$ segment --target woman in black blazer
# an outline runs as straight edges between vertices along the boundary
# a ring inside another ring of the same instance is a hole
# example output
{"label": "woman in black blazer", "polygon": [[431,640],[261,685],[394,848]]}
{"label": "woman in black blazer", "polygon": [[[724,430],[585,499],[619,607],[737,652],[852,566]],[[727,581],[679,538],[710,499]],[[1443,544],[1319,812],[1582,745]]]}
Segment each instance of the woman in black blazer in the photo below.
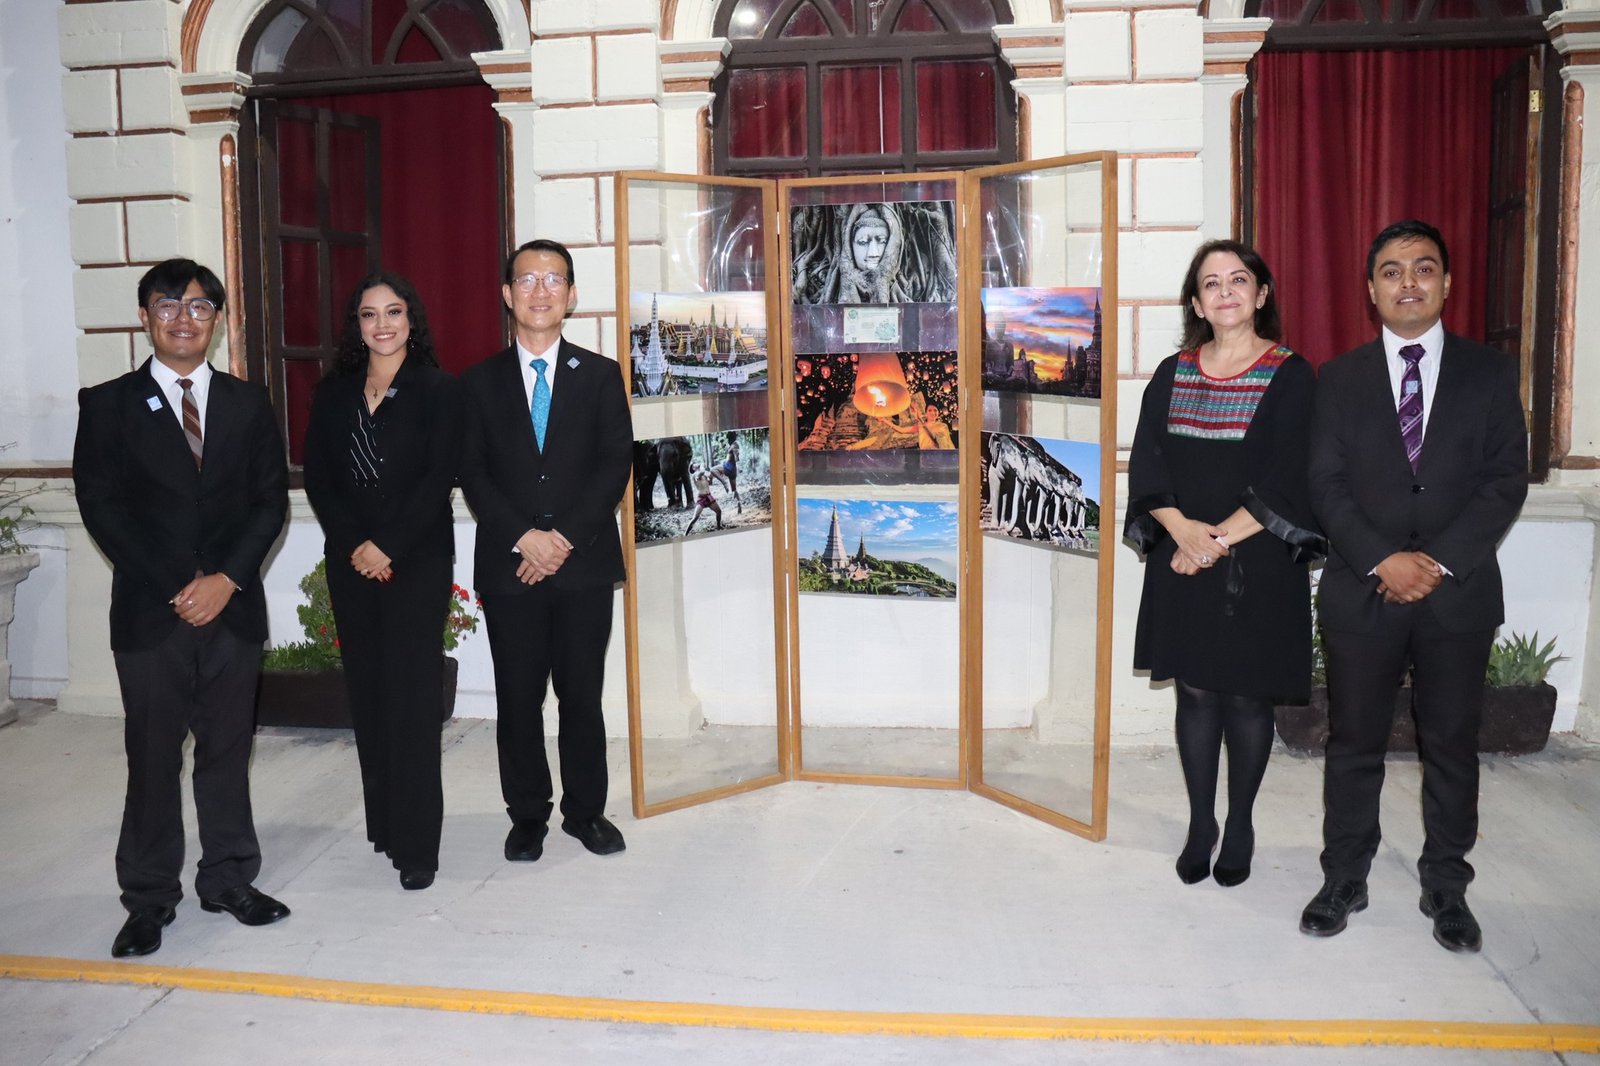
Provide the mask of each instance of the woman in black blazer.
{"label": "woman in black blazer", "polygon": [[457,381],[439,367],[423,307],[412,285],[395,274],[380,272],[363,279],[349,299],[336,359],[315,393],[307,435],[304,468],[306,492],[324,530],[329,590],[337,624],[361,771],[369,841],[392,860],[404,889],[426,889],[436,874],[443,813],[440,740],[444,625],[452,586],[454,544],[451,500],[461,433]]}

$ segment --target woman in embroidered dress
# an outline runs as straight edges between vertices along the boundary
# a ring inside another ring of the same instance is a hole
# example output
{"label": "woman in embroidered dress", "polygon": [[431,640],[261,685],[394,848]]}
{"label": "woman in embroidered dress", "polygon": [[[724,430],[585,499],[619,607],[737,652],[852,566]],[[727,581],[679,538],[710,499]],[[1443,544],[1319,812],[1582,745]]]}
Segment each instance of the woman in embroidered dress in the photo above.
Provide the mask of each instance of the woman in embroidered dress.
{"label": "woman in embroidered dress", "polygon": [[[1325,549],[1308,504],[1307,468],[1314,373],[1308,363],[1279,342],[1281,333],[1271,273],[1256,251],[1233,241],[1211,241],[1197,250],[1183,283],[1183,349],[1160,364],[1145,391],[1129,465],[1129,500],[1125,534],[1147,559],[1132,662],[1155,680],[1176,680],[1176,733],[1190,807],[1187,840],[1175,866],[1180,879],[1192,885],[1211,875],[1226,887],[1248,878],[1254,843],[1252,811],[1274,736],[1274,703],[1308,698],[1311,666],[1309,580],[1305,563]],[[1222,743],[1228,748],[1228,806],[1224,832],[1219,830],[1214,808]],[[1214,871],[1210,859],[1221,838]]]}

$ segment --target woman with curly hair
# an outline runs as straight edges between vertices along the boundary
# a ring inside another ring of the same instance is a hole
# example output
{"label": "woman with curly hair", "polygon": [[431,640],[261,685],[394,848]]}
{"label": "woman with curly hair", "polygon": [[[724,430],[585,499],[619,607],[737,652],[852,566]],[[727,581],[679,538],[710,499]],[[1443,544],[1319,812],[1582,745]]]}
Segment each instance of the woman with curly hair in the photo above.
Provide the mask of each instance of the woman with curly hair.
{"label": "woman with curly hair", "polygon": [[362,778],[368,838],[395,866],[405,889],[424,889],[435,879],[443,814],[440,739],[444,623],[452,588],[454,541],[450,497],[456,474],[461,428],[457,382],[438,365],[423,306],[409,281],[381,271],[362,280],[348,300],[336,359],[315,393],[307,434],[304,467],[306,493],[324,530],[329,591],[337,625]]}

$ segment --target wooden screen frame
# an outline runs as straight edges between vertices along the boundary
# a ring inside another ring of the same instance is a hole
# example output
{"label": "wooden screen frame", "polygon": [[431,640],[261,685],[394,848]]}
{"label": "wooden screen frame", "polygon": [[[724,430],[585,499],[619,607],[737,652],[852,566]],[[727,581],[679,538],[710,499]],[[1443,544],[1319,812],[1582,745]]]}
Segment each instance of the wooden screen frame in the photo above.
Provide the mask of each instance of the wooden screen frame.
{"label": "wooden screen frame", "polygon": [[[797,515],[797,433],[793,424],[797,414],[791,402],[784,413],[785,467],[790,474],[785,489],[789,524],[786,536],[793,553],[785,572],[789,593],[790,728],[789,749],[792,755],[792,776],[803,781],[941,789],[967,789],[969,740],[967,696],[964,681],[958,700],[958,735],[957,774],[953,777],[935,777],[905,774],[869,774],[805,769],[803,756],[800,675]],[[864,185],[914,185],[945,180],[954,184],[955,226],[958,260],[958,285],[962,285],[960,252],[965,227],[966,173],[959,171],[929,171],[908,173],[846,175],[782,179],[778,181],[780,230],[779,263],[784,268],[781,290],[783,372],[787,383],[792,381],[797,356],[793,349],[792,284],[789,218],[792,189]],[[965,560],[970,546],[966,506],[966,470],[962,463],[958,492],[958,559]],[[957,366],[961,367],[969,348],[969,317],[973,311],[958,289]],[[958,583],[958,628],[965,634],[970,598],[965,579]],[[961,658],[957,676],[964,679],[967,666],[964,635],[958,638]],[[958,425],[968,425],[968,403],[963,389]]]}
{"label": "wooden screen frame", "polygon": [[[638,641],[638,590],[632,577],[636,572],[634,486],[631,472],[621,511],[624,562],[630,578],[623,584],[631,794],[634,817],[645,818],[764,788],[789,779],[792,757],[788,749],[790,706],[788,699],[785,612],[786,575],[792,568],[792,554],[785,540],[787,524],[785,502],[774,483],[772,497],[774,648],[777,772],[651,803],[646,797]],[[616,174],[614,192],[617,356],[632,411],[630,234],[628,194],[632,183],[651,183],[701,188],[740,188],[760,190],[765,221],[762,254],[767,265],[768,415],[771,436],[776,436],[788,406],[789,379],[773,348],[779,294],[770,281],[778,245],[775,183],[771,180],[629,171]],[[791,482],[785,450],[772,440],[771,479]]]}
{"label": "wooden screen frame", "polygon": [[[962,662],[964,733],[969,734],[967,775],[972,792],[1095,842],[1105,838],[1108,800],[1112,638],[1116,538],[1106,536],[1116,525],[1117,386],[1117,153],[1099,152],[1055,157],[969,171],[964,190],[964,216],[978,219],[984,180],[1099,163],[1101,168],[1102,300],[1100,427],[1101,522],[1097,581],[1094,738],[1090,820],[1086,822],[986,783],[983,778],[983,538],[975,523],[963,523],[962,532],[972,538],[964,561],[971,619],[964,612]],[[975,315],[981,301],[981,231],[963,227],[961,248],[963,322]],[[962,362],[963,426],[982,430],[983,392],[979,360]],[[975,440],[961,460],[962,506],[977,509],[979,448]],[[981,344],[983,338],[969,336],[977,327],[963,327],[968,344]]]}

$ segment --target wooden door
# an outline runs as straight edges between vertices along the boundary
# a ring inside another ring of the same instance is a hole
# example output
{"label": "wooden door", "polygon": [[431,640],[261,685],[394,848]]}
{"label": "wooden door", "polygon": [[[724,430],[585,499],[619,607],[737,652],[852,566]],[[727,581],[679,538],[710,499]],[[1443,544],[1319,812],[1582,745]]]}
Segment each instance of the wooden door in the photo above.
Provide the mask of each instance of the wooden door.
{"label": "wooden door", "polygon": [[1495,80],[1492,98],[1491,170],[1488,224],[1489,240],[1485,334],[1486,342],[1520,362],[1522,395],[1525,411],[1529,409],[1538,235],[1539,156],[1541,99],[1537,57],[1531,56],[1516,62]]}

